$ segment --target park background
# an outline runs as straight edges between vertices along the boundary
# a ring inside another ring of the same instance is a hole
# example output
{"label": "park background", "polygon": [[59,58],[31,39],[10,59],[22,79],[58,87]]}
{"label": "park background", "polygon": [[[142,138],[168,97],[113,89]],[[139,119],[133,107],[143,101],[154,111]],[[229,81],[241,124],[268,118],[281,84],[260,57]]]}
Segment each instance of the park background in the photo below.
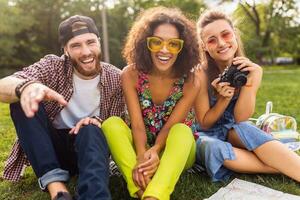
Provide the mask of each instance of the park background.
{"label": "park background", "polygon": [[[273,111],[295,117],[300,125],[300,43],[300,1],[294,0],[261,0],[237,1],[217,0],[213,1],[191,0],[77,0],[0,0],[0,78],[10,74],[38,60],[48,53],[60,55],[61,49],[58,43],[57,28],[62,20],[73,14],[80,14],[89,16],[94,19],[101,34],[103,58],[118,67],[123,68],[126,64],[122,58],[121,53],[127,33],[135,18],[139,12],[150,7],[156,6],[179,7],[191,20],[196,20],[203,11],[208,8],[218,8],[232,15],[235,19],[245,46],[246,53],[249,58],[263,66],[264,74],[262,85],[258,94],[255,117],[259,116],[265,112],[265,103],[272,100],[274,107]],[[171,199],[189,199],[200,200],[208,197],[230,182],[211,183],[208,177],[204,174],[193,174],[184,172],[177,185]],[[16,183],[0,180],[0,200],[27,199],[32,200],[49,199],[47,195],[39,190],[36,179],[31,168],[27,168],[24,176],[20,182]],[[9,116],[8,104],[0,103],[0,173],[2,174],[6,159],[10,152],[11,147],[15,139],[15,131]],[[236,174],[234,177],[261,184],[288,193],[300,195],[300,184],[282,175],[246,175]],[[113,199],[130,199],[126,190],[126,185],[122,178],[116,176],[111,178],[110,187]],[[69,184],[71,192],[75,186],[75,178]]]}

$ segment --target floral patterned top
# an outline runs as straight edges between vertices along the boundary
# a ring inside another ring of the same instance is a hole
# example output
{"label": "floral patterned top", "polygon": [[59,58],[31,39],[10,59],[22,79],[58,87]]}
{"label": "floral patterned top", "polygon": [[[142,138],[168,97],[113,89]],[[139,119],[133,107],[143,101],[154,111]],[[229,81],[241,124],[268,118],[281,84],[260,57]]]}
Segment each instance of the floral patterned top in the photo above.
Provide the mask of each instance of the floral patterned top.
{"label": "floral patterned top", "polygon": [[[181,98],[183,95],[183,87],[185,78],[183,77],[175,81],[174,85],[171,90],[169,96],[162,105],[156,105],[153,103],[149,86],[149,82],[147,74],[141,72],[139,73],[137,89],[140,104],[143,118],[146,129],[147,137],[147,141],[150,146],[154,145],[157,135],[170,116],[176,104]],[[195,123],[195,115],[193,110],[189,112],[187,118],[182,122],[190,127]]]}

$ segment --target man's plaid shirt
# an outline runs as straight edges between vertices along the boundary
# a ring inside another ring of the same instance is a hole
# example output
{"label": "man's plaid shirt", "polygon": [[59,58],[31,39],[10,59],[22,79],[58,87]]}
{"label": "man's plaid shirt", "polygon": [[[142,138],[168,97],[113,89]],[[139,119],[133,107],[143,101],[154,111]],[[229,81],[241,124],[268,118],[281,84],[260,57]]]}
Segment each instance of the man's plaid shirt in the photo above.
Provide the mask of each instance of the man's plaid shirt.
{"label": "man's plaid shirt", "polygon": [[[71,62],[63,56],[59,57],[54,55],[47,55],[39,61],[32,65],[23,69],[22,71],[16,72],[13,76],[20,78],[40,81],[40,82],[64,96],[67,102],[69,101],[73,93],[73,67]],[[100,94],[100,104],[99,117],[104,120],[111,116],[120,116],[124,111],[125,106],[121,87],[120,76],[121,70],[109,64],[101,62],[101,69],[99,86]],[[3,175],[3,178],[8,180],[15,181],[19,180],[25,167],[30,164],[21,148],[21,147],[17,138],[11,153],[6,163]],[[54,101],[44,101],[44,106],[49,119],[52,122],[57,114],[64,108]]]}

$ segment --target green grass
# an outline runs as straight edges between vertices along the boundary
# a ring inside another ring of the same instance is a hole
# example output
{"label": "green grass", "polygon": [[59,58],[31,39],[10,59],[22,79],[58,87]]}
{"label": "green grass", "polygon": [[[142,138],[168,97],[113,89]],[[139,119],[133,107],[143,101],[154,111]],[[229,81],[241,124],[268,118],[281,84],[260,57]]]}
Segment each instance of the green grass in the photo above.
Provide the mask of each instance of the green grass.
{"label": "green grass", "polygon": [[[273,111],[283,114],[294,116],[299,124],[300,124],[300,75],[300,67],[292,66],[288,67],[276,66],[274,67],[266,67],[264,70],[264,77],[262,85],[258,95],[255,117],[257,117],[265,112],[265,103],[268,101],[273,101]],[[215,193],[219,188],[228,184],[230,180],[228,182],[212,183],[205,174],[191,174],[184,172],[180,179],[171,198],[173,200],[185,199],[190,200],[200,200],[208,197]],[[20,182],[16,183],[12,183],[2,180],[0,182],[0,200],[17,200],[21,199],[32,200],[50,199],[47,194],[39,190],[36,179],[31,168],[27,168],[24,176]],[[236,174],[234,177],[264,185],[281,191],[293,194],[300,195],[300,184],[283,175],[264,175],[260,174],[254,175],[246,175]],[[0,171],[3,172],[5,161],[10,152],[10,149],[15,139],[15,131],[9,116],[8,105],[0,103]],[[112,177],[110,183],[110,188],[112,193],[113,199],[117,200],[126,199],[130,199],[127,192],[125,183],[120,177]],[[76,184],[74,178],[69,185],[71,192]]]}

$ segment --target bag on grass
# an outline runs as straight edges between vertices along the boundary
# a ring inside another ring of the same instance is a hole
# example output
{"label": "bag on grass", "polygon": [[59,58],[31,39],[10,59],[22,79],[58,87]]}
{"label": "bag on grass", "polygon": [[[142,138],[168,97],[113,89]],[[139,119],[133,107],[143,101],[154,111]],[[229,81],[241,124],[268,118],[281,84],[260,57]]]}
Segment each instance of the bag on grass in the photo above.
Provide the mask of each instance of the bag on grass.
{"label": "bag on grass", "polygon": [[255,121],[256,121],[256,126],[267,133],[272,134],[274,138],[278,139],[284,142],[296,141],[299,137],[299,133],[297,131],[297,123],[295,119],[293,117],[280,114],[276,113],[272,113],[273,104],[270,100],[266,105],[266,112],[257,119],[251,119]]}

